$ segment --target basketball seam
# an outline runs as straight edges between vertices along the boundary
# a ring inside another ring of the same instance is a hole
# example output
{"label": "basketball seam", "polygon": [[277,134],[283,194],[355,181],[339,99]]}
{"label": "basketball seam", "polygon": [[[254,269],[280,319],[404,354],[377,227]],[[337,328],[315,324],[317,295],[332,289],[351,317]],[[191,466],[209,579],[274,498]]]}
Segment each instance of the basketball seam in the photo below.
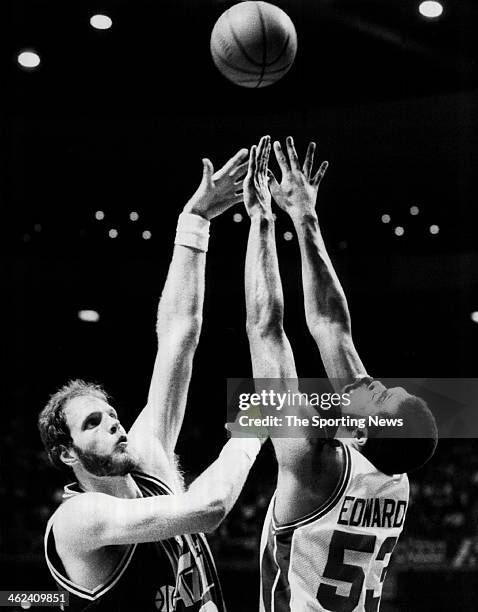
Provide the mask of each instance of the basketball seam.
{"label": "basketball seam", "polygon": [[257,3],[256,6],[259,16],[261,26],[262,34],[262,60],[261,73],[259,81],[256,87],[259,87],[263,79],[266,66],[267,58],[267,38],[266,29],[262,12],[259,3]]}
{"label": "basketball seam", "polygon": [[[240,79],[233,81],[237,84],[242,84],[240,85],[248,84],[252,84],[257,82],[253,79]],[[273,79],[263,79],[260,85],[269,84],[274,84],[276,81]],[[257,87],[257,86],[258,85],[254,86]]]}
{"label": "basketball seam", "polygon": [[229,20],[229,18],[227,15],[227,23],[230,30],[232,36],[235,42],[243,54],[249,62],[256,66],[261,67],[262,67],[260,63],[254,60],[246,51],[240,40],[237,36]]}
{"label": "basketball seam", "polygon": [[290,36],[288,33],[284,44],[281,50],[278,55],[274,60],[269,63],[266,64],[267,67],[271,66],[280,60],[280,59],[284,54],[289,44]]}
{"label": "basketball seam", "polygon": [[[225,64],[228,67],[238,72],[245,74],[255,75],[256,77],[260,76],[258,72],[252,72],[247,70],[243,68],[237,67],[226,59],[216,51],[212,58],[215,60],[219,60]],[[266,76],[278,74],[290,68],[289,64],[283,67],[273,70],[267,71]]]}

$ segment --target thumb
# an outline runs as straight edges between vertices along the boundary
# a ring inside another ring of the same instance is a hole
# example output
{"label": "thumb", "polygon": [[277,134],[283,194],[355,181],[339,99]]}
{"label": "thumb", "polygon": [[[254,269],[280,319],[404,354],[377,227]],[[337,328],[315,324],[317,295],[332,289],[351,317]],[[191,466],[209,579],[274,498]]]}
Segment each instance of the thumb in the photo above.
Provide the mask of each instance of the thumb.
{"label": "thumb", "polygon": [[205,159],[202,159],[203,167],[203,180],[207,185],[211,185],[212,183],[212,178],[214,171],[213,165],[211,161],[207,158],[203,158]]}

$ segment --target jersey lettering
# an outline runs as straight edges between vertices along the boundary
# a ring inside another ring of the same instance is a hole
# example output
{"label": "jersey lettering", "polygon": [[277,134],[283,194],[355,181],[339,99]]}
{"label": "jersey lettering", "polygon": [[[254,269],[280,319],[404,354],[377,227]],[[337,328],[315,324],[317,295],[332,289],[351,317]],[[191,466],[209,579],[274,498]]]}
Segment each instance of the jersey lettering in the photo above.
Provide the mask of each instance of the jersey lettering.
{"label": "jersey lettering", "polygon": [[339,513],[338,524],[342,525],[358,527],[400,528],[403,524],[405,517],[407,506],[407,502],[403,500],[397,500],[385,498],[372,498],[366,499],[358,497],[349,496],[345,496]]}

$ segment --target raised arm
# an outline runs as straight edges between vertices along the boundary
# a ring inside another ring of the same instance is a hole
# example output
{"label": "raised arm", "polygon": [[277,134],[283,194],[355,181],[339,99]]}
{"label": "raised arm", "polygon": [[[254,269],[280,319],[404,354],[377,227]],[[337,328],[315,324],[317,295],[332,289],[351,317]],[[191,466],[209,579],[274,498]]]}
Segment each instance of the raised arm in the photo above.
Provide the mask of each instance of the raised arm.
{"label": "raised arm", "polygon": [[179,218],[172,260],[159,304],[156,327],[158,346],[147,404],[135,422],[129,434],[139,452],[145,453],[146,462],[151,470],[158,462],[172,457],[183,420],[194,354],[197,346],[201,329],[204,291],[205,264],[210,220],[242,199],[242,182],[247,166],[245,162],[248,150],[242,149],[214,174],[212,163],[207,159],[203,160],[203,176],[200,186],[185,207]]}
{"label": "raised arm", "polygon": [[301,168],[292,138],[287,137],[287,158],[278,142],[274,142],[274,151],[282,173],[281,183],[272,176],[269,185],[274,199],[278,205],[290,215],[297,233],[301,255],[306,320],[310,332],[317,344],[328,376],[336,390],[341,390],[343,386],[365,375],[366,371],[359,356],[352,340],[350,316],[345,295],[325,246],[321,232],[315,207],[319,185],[328,166],[327,162],[323,162],[313,177],[312,170],[316,143],[309,144],[303,168]]}
{"label": "raised arm", "polygon": [[[261,381],[256,379],[275,379],[264,382],[269,388],[273,385],[275,391],[280,393],[297,391],[297,374],[292,349],[283,327],[283,294],[276,249],[274,220],[271,209],[271,198],[268,186],[268,161],[270,149],[270,137],[263,137],[258,146],[251,149],[248,172],[244,184],[244,200],[251,222],[247,249],[245,271],[245,285],[247,320],[247,330],[252,362],[253,375],[256,380],[256,390],[260,392]],[[271,434],[278,462],[280,467],[292,467],[299,454],[308,453],[311,441],[303,437],[292,438],[278,437]],[[288,407],[283,407],[282,416],[289,412]],[[290,413],[297,414],[295,407]]]}

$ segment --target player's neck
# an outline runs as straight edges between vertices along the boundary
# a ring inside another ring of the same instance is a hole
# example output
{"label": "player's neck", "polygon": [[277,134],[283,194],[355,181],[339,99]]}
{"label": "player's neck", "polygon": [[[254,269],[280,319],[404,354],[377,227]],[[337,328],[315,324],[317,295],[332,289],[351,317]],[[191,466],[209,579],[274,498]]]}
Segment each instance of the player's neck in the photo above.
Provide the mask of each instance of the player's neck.
{"label": "player's neck", "polygon": [[94,491],[121,498],[134,498],[138,497],[138,488],[130,473],[124,476],[112,476],[98,477],[83,471],[81,474],[77,474],[78,481],[81,487],[85,492]]}

